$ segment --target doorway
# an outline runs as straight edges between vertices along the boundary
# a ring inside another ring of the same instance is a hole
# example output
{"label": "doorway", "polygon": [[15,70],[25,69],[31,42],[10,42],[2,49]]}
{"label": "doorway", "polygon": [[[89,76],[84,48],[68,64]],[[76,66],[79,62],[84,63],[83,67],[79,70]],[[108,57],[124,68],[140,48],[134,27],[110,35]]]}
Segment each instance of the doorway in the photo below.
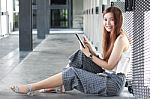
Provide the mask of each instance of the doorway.
{"label": "doorway", "polygon": [[72,26],[71,17],[72,19],[72,10],[71,8],[72,4],[72,0],[50,0],[50,28],[71,28]]}
{"label": "doorway", "polygon": [[67,9],[52,9],[51,12],[51,28],[68,28],[69,27],[68,24],[69,26],[68,21],[69,21],[68,18],[68,13]]}

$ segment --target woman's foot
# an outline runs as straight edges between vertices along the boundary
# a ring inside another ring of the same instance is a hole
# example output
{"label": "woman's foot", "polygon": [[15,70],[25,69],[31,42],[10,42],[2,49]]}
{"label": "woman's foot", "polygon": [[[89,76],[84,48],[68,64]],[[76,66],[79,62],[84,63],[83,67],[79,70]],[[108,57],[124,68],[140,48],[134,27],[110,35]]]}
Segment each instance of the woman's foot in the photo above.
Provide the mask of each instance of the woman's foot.
{"label": "woman's foot", "polygon": [[55,88],[51,88],[43,89],[39,90],[39,92],[44,93],[65,93],[64,87],[62,86]]}
{"label": "woman's foot", "polygon": [[22,85],[18,86],[12,86],[10,87],[12,91],[16,92],[17,93],[30,95],[32,92],[32,86],[30,85]]}

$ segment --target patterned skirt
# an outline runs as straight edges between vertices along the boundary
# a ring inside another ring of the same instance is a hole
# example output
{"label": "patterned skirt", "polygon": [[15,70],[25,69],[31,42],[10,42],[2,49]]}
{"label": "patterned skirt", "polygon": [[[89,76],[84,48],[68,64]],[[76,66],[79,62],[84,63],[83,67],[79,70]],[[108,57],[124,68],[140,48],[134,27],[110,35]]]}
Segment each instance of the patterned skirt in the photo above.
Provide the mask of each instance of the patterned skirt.
{"label": "patterned skirt", "polygon": [[118,74],[113,73],[113,74],[106,73],[102,68],[97,65],[89,58],[84,55],[84,53],[80,50],[79,50],[73,54],[69,59],[70,60],[69,65],[69,67],[63,69],[62,73],[63,75],[63,82],[65,90],[65,91],[69,91],[75,89],[76,89],[84,93],[89,94],[94,94],[104,96],[112,96],[119,95],[124,86],[125,78],[124,74],[120,73]]}

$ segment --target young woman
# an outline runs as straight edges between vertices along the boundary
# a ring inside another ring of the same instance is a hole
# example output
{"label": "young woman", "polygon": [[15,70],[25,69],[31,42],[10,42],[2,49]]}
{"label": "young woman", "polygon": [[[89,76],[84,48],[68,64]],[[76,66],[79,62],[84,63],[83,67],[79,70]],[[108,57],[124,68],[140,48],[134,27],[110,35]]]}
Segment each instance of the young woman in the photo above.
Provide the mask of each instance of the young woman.
{"label": "young woman", "polygon": [[122,31],[122,23],[123,19],[121,10],[116,7],[108,7],[103,13],[103,23],[104,27],[103,36],[103,52],[102,57],[104,58],[99,58],[93,50],[87,38],[85,36],[83,41],[85,45],[85,48],[82,48],[76,52],[70,57],[70,61],[67,68],[66,68],[61,72],[46,79],[38,82],[25,85],[16,86],[12,86],[11,88],[14,92],[24,94],[28,94],[34,91],[42,89],[55,88],[60,86],[64,86],[65,91],[69,91],[75,89],[87,94],[95,94],[103,96],[110,96],[119,95],[124,86],[125,80],[126,70],[128,66],[126,63],[128,63],[129,58],[129,42],[126,33]]}

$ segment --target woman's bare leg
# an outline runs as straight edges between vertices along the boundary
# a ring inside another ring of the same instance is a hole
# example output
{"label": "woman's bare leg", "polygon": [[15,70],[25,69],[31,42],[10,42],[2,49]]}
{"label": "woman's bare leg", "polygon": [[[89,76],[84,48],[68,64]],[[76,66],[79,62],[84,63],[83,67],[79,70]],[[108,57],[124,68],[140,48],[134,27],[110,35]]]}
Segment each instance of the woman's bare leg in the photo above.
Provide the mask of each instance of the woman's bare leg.
{"label": "woman's bare leg", "polygon": [[53,88],[63,85],[62,77],[62,73],[57,73],[59,74],[56,74],[44,80],[40,81],[36,83],[33,83],[31,84],[32,88],[33,91],[41,89],[52,88]]}
{"label": "woman's bare leg", "polygon": [[[63,73],[60,73],[56,74],[48,78],[38,82],[29,84],[30,85],[32,86],[32,91],[34,91],[42,89],[53,88],[63,85],[62,74]],[[27,93],[27,85],[22,85],[18,86],[19,88],[19,93]],[[12,88],[11,88],[12,90],[14,89]]]}

